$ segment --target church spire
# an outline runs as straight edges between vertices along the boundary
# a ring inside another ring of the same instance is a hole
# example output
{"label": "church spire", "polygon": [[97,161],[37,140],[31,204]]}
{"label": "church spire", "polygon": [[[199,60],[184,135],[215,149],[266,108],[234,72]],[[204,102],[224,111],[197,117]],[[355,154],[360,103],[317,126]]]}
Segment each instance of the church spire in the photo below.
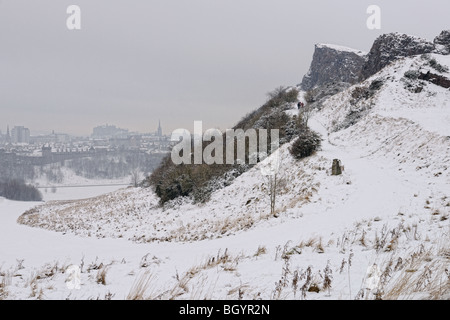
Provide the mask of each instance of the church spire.
{"label": "church spire", "polygon": [[159,119],[158,129],[157,130],[157,135],[160,137],[162,137],[162,132],[161,123]]}
{"label": "church spire", "polygon": [[11,138],[10,134],[9,125],[7,125],[6,141],[8,143],[9,143],[11,142]]}

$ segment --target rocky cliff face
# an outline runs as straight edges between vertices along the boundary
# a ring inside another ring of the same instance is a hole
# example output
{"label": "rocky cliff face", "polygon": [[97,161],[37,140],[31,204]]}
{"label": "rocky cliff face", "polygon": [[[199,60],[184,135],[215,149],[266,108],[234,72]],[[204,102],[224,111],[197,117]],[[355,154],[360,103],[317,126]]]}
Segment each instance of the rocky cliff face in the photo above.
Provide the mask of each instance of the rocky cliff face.
{"label": "rocky cliff face", "polygon": [[446,55],[450,54],[450,30],[445,30],[431,42],[421,38],[404,34],[396,33],[385,34],[377,38],[368,54],[361,51],[339,46],[326,44],[319,44],[315,46],[315,50],[312,62],[309,71],[304,77],[300,86],[302,90],[309,91],[313,89],[317,92],[323,92],[331,94],[349,86],[364,80],[376,73],[392,62],[402,57],[406,57],[416,55],[430,53],[437,53]]}
{"label": "rocky cliff face", "polygon": [[450,54],[450,30],[445,30],[441,32],[441,34],[434,39],[434,43],[436,46],[436,50],[442,54],[446,55]]}
{"label": "rocky cliff face", "polygon": [[[434,52],[436,48],[435,44],[426,40],[417,37],[396,33],[392,33],[388,34],[384,34],[376,39],[368,55],[367,61],[363,67],[361,73],[360,80],[363,80],[378,72],[390,63],[398,58]],[[449,43],[444,36],[442,40],[444,42]]]}
{"label": "rocky cliff face", "polygon": [[366,53],[356,50],[344,47],[324,44],[316,44],[312,63],[309,71],[304,77],[301,84],[301,88],[306,91],[331,83],[346,83],[353,84],[357,82],[362,68],[366,62]]}

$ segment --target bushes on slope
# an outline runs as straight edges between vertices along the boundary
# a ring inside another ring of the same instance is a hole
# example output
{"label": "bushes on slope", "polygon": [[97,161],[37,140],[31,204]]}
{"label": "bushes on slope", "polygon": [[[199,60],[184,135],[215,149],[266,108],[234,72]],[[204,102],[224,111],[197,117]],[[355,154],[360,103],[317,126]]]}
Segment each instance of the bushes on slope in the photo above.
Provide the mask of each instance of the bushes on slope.
{"label": "bushes on slope", "polygon": [[296,159],[301,159],[307,157],[311,155],[321,147],[321,142],[322,140],[320,136],[317,132],[311,130],[306,126],[298,135],[297,139],[293,143],[289,150],[292,156]]}

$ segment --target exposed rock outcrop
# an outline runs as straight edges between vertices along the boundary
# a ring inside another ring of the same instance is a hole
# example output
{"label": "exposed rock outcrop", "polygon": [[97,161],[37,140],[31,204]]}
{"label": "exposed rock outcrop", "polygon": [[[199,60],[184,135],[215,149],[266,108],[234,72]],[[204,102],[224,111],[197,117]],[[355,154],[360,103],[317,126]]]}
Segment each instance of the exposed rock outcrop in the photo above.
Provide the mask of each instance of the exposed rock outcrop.
{"label": "exposed rock outcrop", "polygon": [[450,88],[450,79],[448,79],[445,77],[436,74],[430,73],[432,72],[428,72],[426,73],[421,73],[418,79],[428,81],[434,84],[442,87],[448,89],[446,88]]}
{"label": "exposed rock outcrop", "polygon": [[304,77],[301,84],[301,88],[306,91],[331,83],[346,83],[353,84],[357,83],[362,68],[366,61],[366,53],[361,51],[339,46],[326,44],[316,44],[313,59],[309,71]]}
{"label": "exposed rock outcrop", "polygon": [[434,40],[434,44],[436,45],[436,49],[439,53],[447,55],[450,54],[450,30],[443,30]]}
{"label": "exposed rock outcrop", "polygon": [[[394,61],[404,57],[408,57],[416,55],[433,53],[444,54],[450,54],[450,30],[444,30],[431,42],[421,38],[399,33],[391,33],[382,35],[375,40],[369,53],[336,45],[324,44],[316,44],[312,62],[308,72],[304,77],[299,88],[307,92],[304,99],[314,108],[320,109],[323,101],[347,88],[364,80],[375,74]],[[446,78],[442,79],[433,75],[430,79],[424,79],[447,88],[448,83]]]}
{"label": "exposed rock outcrop", "polygon": [[[406,57],[421,54],[434,52],[436,48],[435,44],[424,39],[399,33],[391,33],[382,35],[376,39],[368,55],[367,61],[363,67],[361,73],[360,80],[364,80],[378,72],[390,63],[402,57]],[[441,40],[445,42],[445,36]]]}

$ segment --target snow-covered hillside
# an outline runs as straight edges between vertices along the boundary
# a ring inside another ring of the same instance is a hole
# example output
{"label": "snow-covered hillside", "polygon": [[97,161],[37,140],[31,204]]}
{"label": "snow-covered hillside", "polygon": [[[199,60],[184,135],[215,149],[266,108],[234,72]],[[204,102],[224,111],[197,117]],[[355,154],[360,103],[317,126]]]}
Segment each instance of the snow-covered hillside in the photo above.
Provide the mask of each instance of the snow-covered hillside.
{"label": "snow-covered hillside", "polygon": [[[36,207],[4,200],[0,201],[0,241],[12,244],[0,246],[1,277],[0,298],[62,299],[105,298],[201,299],[205,298],[254,299],[382,299],[416,298],[449,299],[450,293],[448,267],[450,260],[450,90],[417,78],[405,76],[408,71],[431,72],[449,78],[449,72],[436,70],[429,65],[433,58],[441,66],[450,67],[450,56],[431,55],[405,58],[390,65],[372,77],[328,99],[310,121],[309,126],[323,135],[322,151],[301,161],[294,160],[288,151],[289,145],[282,146],[280,175],[282,183],[276,205],[277,217],[271,216],[267,183],[258,165],[239,177],[229,186],[213,193],[210,201],[203,205],[193,204],[186,198],[160,209],[157,198],[150,189],[129,188],[91,199],[48,202]],[[68,290],[65,284],[67,265],[82,265],[81,290]],[[342,176],[331,176],[330,170],[333,159],[340,159],[345,168]],[[376,274],[377,290],[365,290],[372,274]],[[378,271],[368,274],[368,268]]]}
{"label": "snow-covered hillside", "polygon": [[[127,238],[137,242],[166,241],[187,241],[217,238],[250,228],[257,224],[264,222],[271,224],[282,221],[272,217],[266,209],[271,205],[267,188],[267,179],[257,167],[236,178],[232,185],[216,191],[208,203],[195,205],[188,199],[176,200],[162,209],[159,205],[159,200],[150,188],[144,189],[128,188],[96,198],[81,200],[46,203],[27,212],[19,219],[20,223],[53,230],[97,237]],[[289,155],[288,145],[284,145],[280,151],[281,164],[280,189],[276,210],[282,212],[283,217],[299,217],[303,214],[299,209],[306,203],[319,201],[316,196],[320,186],[319,179],[325,180],[328,163],[325,158],[319,157],[297,162]],[[344,184],[343,177],[338,182]]]}

